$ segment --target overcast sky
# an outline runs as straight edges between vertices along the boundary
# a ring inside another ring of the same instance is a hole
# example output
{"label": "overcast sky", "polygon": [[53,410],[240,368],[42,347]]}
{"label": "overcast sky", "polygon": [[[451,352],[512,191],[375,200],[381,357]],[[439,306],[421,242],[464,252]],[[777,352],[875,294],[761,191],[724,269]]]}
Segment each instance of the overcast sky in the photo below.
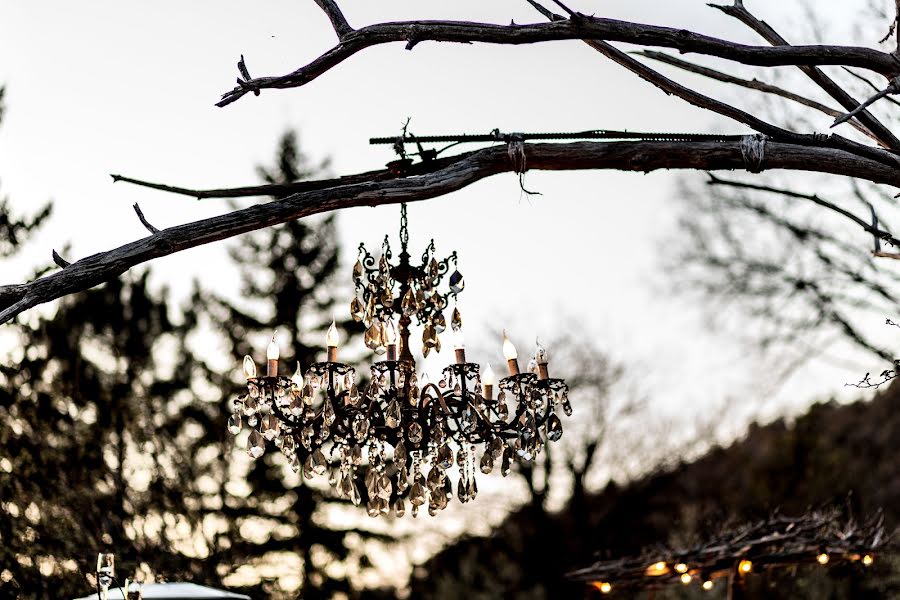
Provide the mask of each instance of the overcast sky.
{"label": "overcast sky", "polygon": [[[71,241],[70,261],[145,236],[130,206],[138,201],[150,222],[161,228],[227,211],[225,200],[195,200],[110,182],[110,172],[194,188],[255,184],[254,164],[270,162],[278,136],[288,127],[299,129],[303,148],[315,158],[332,157],[335,175],[375,169],[392,159],[389,147],[367,145],[369,136],[396,134],[408,116],[416,134],[503,131],[559,131],[607,128],[638,130],[740,132],[743,128],[668,97],[576,41],[521,47],[421,43],[411,52],[396,44],[367,49],[304,88],[251,95],[224,109],[213,103],[235,84],[237,58],[243,54],[252,75],[276,75],[292,70],[330,47],[336,41],[326,18],[311,0],[124,2],[120,1],[5,3],[0,20],[0,82],[7,84],[7,115],[0,133],[2,189],[17,210],[26,211],[51,198],[55,203],[54,219],[17,260],[0,266],[1,283],[19,282],[35,263],[49,261],[50,251]],[[445,197],[410,206],[411,248],[418,252],[434,236],[440,254],[456,249],[467,284],[460,306],[467,320],[467,339],[478,361],[500,362],[500,343],[481,332],[506,327],[519,347],[529,351],[536,335],[551,338],[565,319],[633,369],[662,413],[689,417],[728,397],[739,417],[762,405],[769,417],[838,391],[865,366],[839,370],[819,361],[773,392],[766,385],[762,363],[741,359],[748,349],[725,332],[708,331],[704,307],[670,295],[660,259],[676,219],[677,173],[529,172],[525,183],[543,195],[523,198],[513,174],[497,176]],[[353,26],[391,19],[438,18],[520,23],[540,20],[522,0],[345,0],[341,5]],[[692,29],[751,43],[758,41],[739,24],[696,0],[573,2],[584,12]],[[154,283],[184,295],[193,276],[220,292],[235,293],[223,242],[152,262]],[[396,236],[399,206],[346,210],[338,217],[347,279],[359,240],[375,249],[386,232]],[[751,8],[798,40],[804,33],[796,25],[802,10],[794,2],[759,0]],[[861,7],[835,1],[815,3],[824,20],[840,22]],[[709,88],[727,96],[733,89]]]}

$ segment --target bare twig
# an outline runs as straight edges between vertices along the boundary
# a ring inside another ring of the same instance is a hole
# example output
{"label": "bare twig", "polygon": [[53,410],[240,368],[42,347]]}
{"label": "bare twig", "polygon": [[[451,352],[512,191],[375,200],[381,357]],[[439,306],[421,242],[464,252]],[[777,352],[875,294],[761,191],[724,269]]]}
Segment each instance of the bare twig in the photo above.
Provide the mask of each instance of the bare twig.
{"label": "bare twig", "polygon": [[[0,286],[0,323],[7,322],[21,312],[39,304],[92,287],[119,275],[138,264],[190,248],[315,214],[356,206],[371,206],[424,200],[445,195],[492,175],[515,170],[504,144],[456,156],[451,162],[442,162],[439,169],[416,176],[395,179],[366,181],[293,194],[282,199],[256,205],[210,218],[167,228],[158,233],[109,251],[97,253],[73,263],[63,271],[37,279],[25,285]],[[644,172],[665,168],[716,170],[745,168],[740,142],[690,141],[640,142],[581,142],[565,144],[525,144],[529,170],[564,170],[609,169]],[[850,176],[900,187],[900,170],[843,150],[769,141],[766,152],[766,168],[771,169],[801,169]]]}
{"label": "bare twig", "polygon": [[511,25],[446,21],[412,21],[375,24],[351,31],[342,36],[340,43],[311,62],[286,75],[275,77],[262,77],[240,82],[236,88],[224,94],[217,105],[225,106],[239,99],[249,91],[274,88],[291,88],[305,85],[362,50],[371,46],[394,42],[427,41],[464,43],[523,44],[576,39],[603,41],[615,41],[671,48],[684,52],[700,53],[746,64],[762,66],[819,65],[838,65],[853,66],[874,71],[889,77],[897,75],[900,68],[891,54],[864,47],[814,45],[806,46],[753,46],[740,44],[684,30],[587,16],[578,13],[578,18],[539,24]]}
{"label": "bare twig", "polygon": [[148,222],[138,204],[134,202],[133,207],[139,219],[146,229],[152,234],[157,234],[161,231]]}
{"label": "bare twig", "polygon": [[65,268],[70,266],[70,263],[64,259],[59,255],[54,248],[52,251],[52,258],[54,262],[61,268],[65,269]]}
{"label": "bare twig", "polygon": [[857,107],[835,119],[831,127],[834,127],[854,117],[876,101],[890,94],[897,94],[900,89],[900,79],[894,77],[890,82],[887,87],[868,98]]}
{"label": "bare twig", "polygon": [[[855,78],[865,83],[869,87],[873,90],[878,91],[879,89],[872,81],[862,75],[851,69],[846,67],[842,67],[843,70]],[[896,106],[900,107],[900,101],[897,100],[888,96],[885,99]]]}

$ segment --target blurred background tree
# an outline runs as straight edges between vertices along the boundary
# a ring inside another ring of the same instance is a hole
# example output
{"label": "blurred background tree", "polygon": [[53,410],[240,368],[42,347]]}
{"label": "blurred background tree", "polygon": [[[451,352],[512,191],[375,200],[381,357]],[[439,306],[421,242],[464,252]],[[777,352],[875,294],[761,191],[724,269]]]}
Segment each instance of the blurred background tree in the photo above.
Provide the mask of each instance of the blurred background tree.
{"label": "blurred background tree", "polygon": [[[337,300],[345,297],[338,280],[339,252],[334,215],[318,219],[304,219],[242,237],[228,250],[240,273],[241,289],[238,301],[197,289],[193,303],[201,309],[215,336],[224,338],[225,354],[234,358],[234,367],[223,371],[207,366],[205,376],[224,397],[233,396],[244,386],[238,367],[240,358],[248,353],[258,358],[277,328],[283,369],[293,372],[297,362],[304,368],[323,359],[325,333],[333,318],[342,332],[343,344],[350,344],[364,332],[361,326],[349,319],[349,309]],[[227,530],[220,534],[225,541],[215,551],[240,572],[240,564],[255,566],[257,573],[274,572],[284,574],[284,563],[291,564],[291,579],[300,584],[302,598],[331,598],[337,593],[352,594],[354,576],[359,577],[369,566],[364,545],[373,540],[385,540],[389,537],[353,525],[360,513],[321,482],[303,482],[299,473],[293,473],[283,455],[270,451],[258,460],[243,460],[240,491],[223,498]],[[280,140],[274,167],[258,167],[258,173],[266,183],[281,184],[325,175],[328,161],[313,165],[299,147],[296,134],[290,130]],[[261,590],[268,596],[284,593],[282,576],[261,576]],[[235,439],[227,439],[221,469],[228,470],[235,457],[231,449]],[[342,511],[352,511],[347,519],[335,518]],[[237,439],[245,444],[246,431]],[[221,416],[229,414],[223,405]],[[225,431],[220,417],[219,430]]]}

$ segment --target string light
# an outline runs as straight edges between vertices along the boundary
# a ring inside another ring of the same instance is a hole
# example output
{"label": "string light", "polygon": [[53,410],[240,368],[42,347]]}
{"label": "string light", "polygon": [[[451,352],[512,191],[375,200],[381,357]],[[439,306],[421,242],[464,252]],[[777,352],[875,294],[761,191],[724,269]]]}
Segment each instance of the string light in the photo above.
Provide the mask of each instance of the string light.
{"label": "string light", "polygon": [[681,582],[686,585],[690,584],[692,580],[692,576],[688,573],[683,573],[680,577]]}
{"label": "string light", "polygon": [[711,590],[714,586],[714,582],[710,579],[706,579],[702,584],[702,588],[707,591]]}
{"label": "string light", "polygon": [[647,567],[646,572],[647,576],[658,576],[665,575],[668,571],[667,565],[665,561],[659,561],[652,564]]}
{"label": "string light", "polygon": [[593,582],[593,586],[603,594],[607,594],[611,592],[612,588],[611,584],[607,582]]}
{"label": "string light", "polygon": [[862,558],[862,564],[865,566],[869,566],[873,564],[874,560],[874,558],[872,554],[865,554]]}
{"label": "string light", "polygon": [[747,559],[744,559],[739,562],[738,569],[742,574],[746,574],[751,572],[753,568],[753,562]]}
{"label": "string light", "polygon": [[681,562],[679,562],[674,567],[676,572],[681,573],[686,573],[688,569],[688,567],[685,563]]}
{"label": "string light", "polygon": [[826,565],[829,561],[829,556],[828,554],[824,552],[820,552],[817,556],[816,558],[817,562],[821,565]]}

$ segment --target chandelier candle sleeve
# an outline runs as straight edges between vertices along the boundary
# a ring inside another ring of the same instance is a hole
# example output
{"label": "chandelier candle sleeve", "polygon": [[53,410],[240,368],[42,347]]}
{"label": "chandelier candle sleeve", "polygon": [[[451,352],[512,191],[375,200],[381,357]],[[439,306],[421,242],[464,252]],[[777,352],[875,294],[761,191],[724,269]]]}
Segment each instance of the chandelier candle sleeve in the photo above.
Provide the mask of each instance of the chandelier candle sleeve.
{"label": "chandelier candle sleeve", "polygon": [[464,343],[464,337],[461,328],[453,331],[454,341],[454,347],[456,362],[458,364],[462,364],[466,363],[466,357]]}
{"label": "chandelier candle sleeve", "polygon": [[326,334],[327,358],[327,362],[337,362],[338,333],[335,322],[333,321]]}
{"label": "chandelier candle sleeve", "polygon": [[385,332],[386,352],[386,361],[397,361],[397,345],[398,337],[396,328],[392,320],[388,322]]}
{"label": "chandelier candle sleeve", "polygon": [[544,347],[536,339],[536,350],[535,359],[538,369],[538,378],[541,380],[545,380],[549,378],[548,367],[547,368],[549,358],[548,354]]}
{"label": "chandelier candle sleeve", "polygon": [[275,340],[274,334],[272,340],[267,348],[267,377],[276,377],[278,373],[278,368],[279,350]]}
{"label": "chandelier candle sleeve", "polygon": [[485,369],[482,377],[483,389],[483,395],[486,400],[493,400],[493,389],[496,382],[495,375],[489,363],[488,362]]}
{"label": "chandelier candle sleeve", "polygon": [[518,357],[516,348],[511,342],[508,337],[505,330],[503,332],[503,353],[505,358],[507,359],[510,376],[518,375],[520,371],[517,359]]}

